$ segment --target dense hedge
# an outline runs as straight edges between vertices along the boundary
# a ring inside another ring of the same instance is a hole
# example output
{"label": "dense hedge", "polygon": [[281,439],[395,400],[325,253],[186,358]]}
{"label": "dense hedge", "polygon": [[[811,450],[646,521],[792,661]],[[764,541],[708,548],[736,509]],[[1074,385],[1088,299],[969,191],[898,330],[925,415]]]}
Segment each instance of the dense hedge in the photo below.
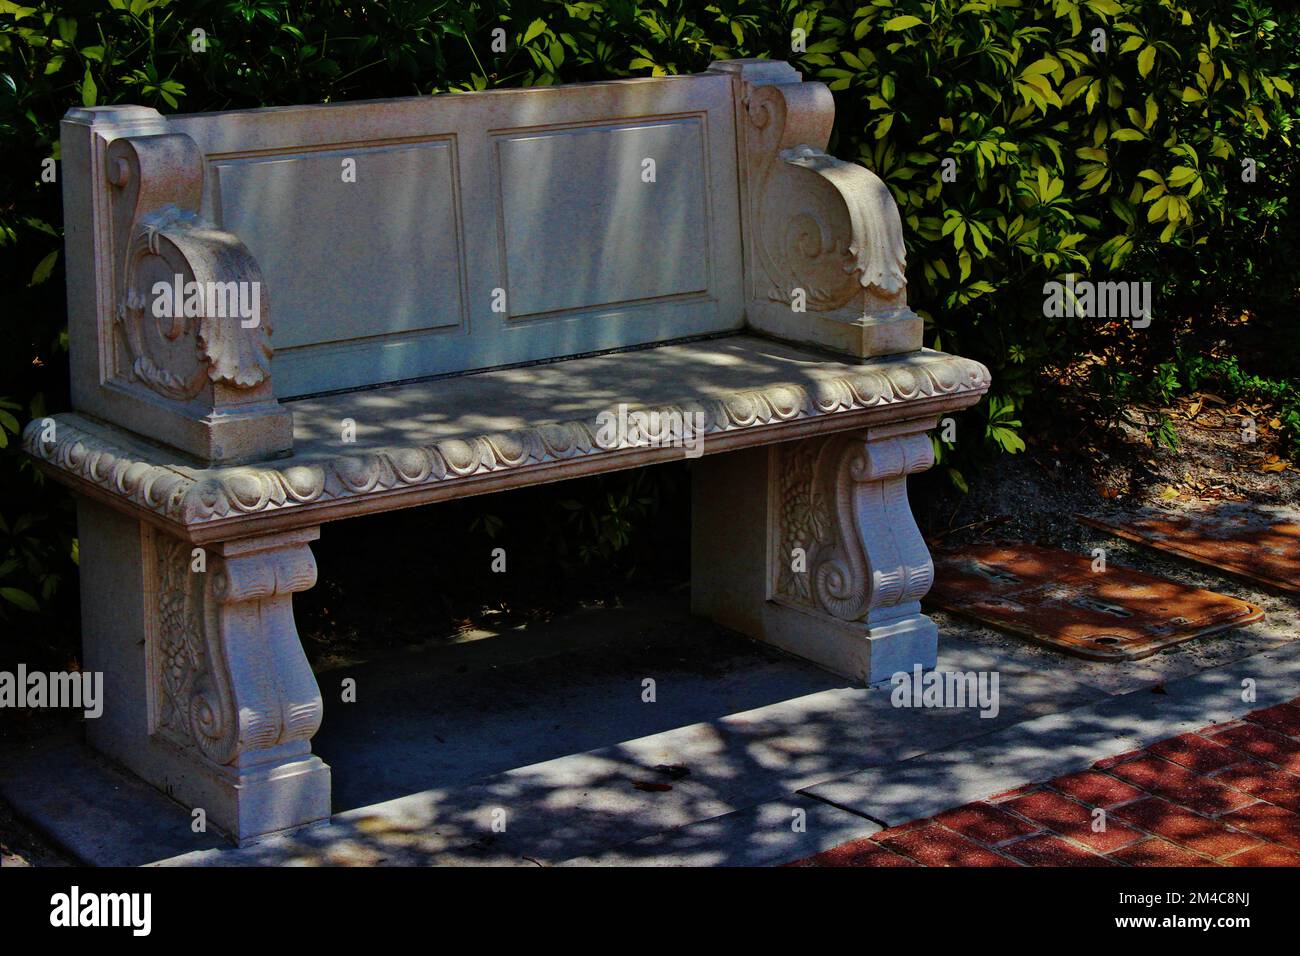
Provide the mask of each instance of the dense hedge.
{"label": "dense hedge", "polygon": [[[67,405],[67,382],[59,185],[42,181],[43,161],[58,156],[58,120],[69,105],[138,102],[169,113],[700,71],[713,59],[747,56],[785,57],[835,90],[838,111],[832,152],[875,169],[893,189],[907,222],[912,302],[928,317],[928,343],[980,358],[994,370],[996,396],[961,424],[956,452],[1021,448],[1020,422],[1050,406],[1043,373],[1094,355],[1081,389],[1100,403],[1126,401],[1175,359],[1180,336],[1228,311],[1251,308],[1277,344],[1275,358],[1295,353],[1297,226],[1289,215],[1299,181],[1292,142],[1300,17],[1289,5],[1240,0],[880,0],[863,4],[770,0],[558,2],[554,0],[394,0],[382,4],[357,0],[71,0],[28,7],[0,0],[0,138],[5,176],[0,187],[0,439],[0,608],[51,599],[67,572],[73,532],[65,496],[42,487],[13,447],[19,421]],[[1155,321],[1148,330],[1043,314],[1043,283],[1070,273],[1155,282]],[[500,27],[509,39],[505,53],[492,51],[492,30]],[[1258,172],[1254,182],[1242,180],[1246,159]]]}

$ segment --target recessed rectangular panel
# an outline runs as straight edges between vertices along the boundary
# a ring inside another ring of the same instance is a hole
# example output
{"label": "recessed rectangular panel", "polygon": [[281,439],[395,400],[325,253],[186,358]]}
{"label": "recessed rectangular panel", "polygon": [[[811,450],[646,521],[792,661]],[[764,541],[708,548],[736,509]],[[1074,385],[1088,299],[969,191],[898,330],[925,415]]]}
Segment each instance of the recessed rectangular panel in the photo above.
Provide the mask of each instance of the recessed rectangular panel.
{"label": "recessed rectangular panel", "polygon": [[[741,328],[745,320],[734,92],[730,75],[708,73],[574,85],[172,116],[168,128],[191,137],[209,162],[201,212],[245,240],[267,277],[276,353],[273,368],[274,393],[283,398],[645,344]],[[344,158],[356,159],[356,182],[342,182]]]}
{"label": "recessed rectangular panel", "polygon": [[704,160],[701,122],[697,116],[637,123],[502,134],[496,141],[507,293],[507,310],[511,319],[704,292],[709,288],[708,172]]}
{"label": "recessed rectangular panel", "polygon": [[303,345],[352,340],[458,326],[462,323],[461,269],[455,199],[454,154],[448,139],[378,147],[306,152],[223,160],[215,163],[219,214],[224,228],[236,234],[247,245],[261,267],[269,296],[277,352]]}

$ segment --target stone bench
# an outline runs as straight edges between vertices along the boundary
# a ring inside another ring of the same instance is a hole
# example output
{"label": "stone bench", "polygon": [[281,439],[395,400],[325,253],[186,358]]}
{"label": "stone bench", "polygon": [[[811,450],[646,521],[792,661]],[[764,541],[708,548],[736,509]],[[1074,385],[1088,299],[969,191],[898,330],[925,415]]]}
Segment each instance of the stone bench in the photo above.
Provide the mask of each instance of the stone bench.
{"label": "stone bench", "polygon": [[310,751],[324,703],[295,631],[291,596],[314,585],[317,571],[309,546],[328,521],[702,454],[693,464],[692,603],[697,612],[862,682],[935,661],[937,629],[919,610],[933,567],[906,500],[906,477],[933,464],[929,431],[943,414],[974,404],[990,385],[983,365],[921,348],[922,320],[906,307],[902,223],[889,191],[873,173],[825,154],[834,112],[830,92],[779,61],[720,61],[704,74],[551,88],[176,116],[130,105],[69,111],[62,136],[73,412],[32,422],[23,434],[26,452],[77,495],[85,668],[105,674],[105,713],[87,725],[88,742],[243,842],[330,817],[330,769]]}

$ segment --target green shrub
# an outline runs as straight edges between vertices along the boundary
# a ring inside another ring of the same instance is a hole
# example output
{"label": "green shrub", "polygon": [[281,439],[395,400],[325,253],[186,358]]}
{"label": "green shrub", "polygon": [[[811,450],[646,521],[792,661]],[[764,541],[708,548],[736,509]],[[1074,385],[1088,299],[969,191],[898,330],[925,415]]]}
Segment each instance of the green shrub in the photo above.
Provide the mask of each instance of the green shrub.
{"label": "green shrub", "polygon": [[[1249,2],[1125,2],[1097,0],[1019,3],[902,0],[836,13],[834,6],[796,18],[814,40],[803,60],[839,94],[837,153],[875,169],[892,187],[908,226],[911,297],[927,311],[936,345],[983,359],[994,371],[995,389],[1005,400],[984,405],[985,434],[1005,451],[1017,449],[1006,423],[1020,412],[1044,420],[1042,372],[1090,355],[1110,354],[1090,382],[1096,398],[1125,398],[1125,376],[1158,393],[1160,357],[1171,355],[1179,319],[1222,309],[1272,307],[1279,338],[1296,297],[1295,226],[1285,217],[1297,180],[1292,142],[1297,15]],[[1125,331],[1097,319],[1044,316],[1042,283],[1071,273],[1094,279],[1153,281],[1154,326],[1142,332]],[[946,182],[939,173],[946,158],[956,160],[956,181]],[[1245,160],[1252,160],[1256,180],[1243,182]]]}
{"label": "green shrub", "polygon": [[[875,169],[893,189],[907,224],[912,303],[928,318],[928,344],[980,358],[994,370],[996,395],[960,424],[953,463],[982,450],[1016,451],[1050,407],[1044,373],[1090,353],[1105,357],[1091,391],[1103,403],[1155,382],[1158,365],[1171,359],[1187,318],[1204,324],[1225,308],[1257,310],[1281,343],[1295,332],[1282,320],[1296,304],[1297,227],[1290,215],[1297,187],[1294,84],[1300,17],[1290,6],[1243,0],[879,0],[865,4],[771,0],[560,2],[556,0],[395,0],[382,4],[343,0],[81,0],[25,6],[0,0],[0,147],[6,176],[0,183],[0,393],[17,400],[19,418],[67,406],[67,375],[59,186],[42,181],[42,160],[58,157],[58,120],[70,105],[139,102],[170,113],[701,71],[713,59],[758,55],[788,59],[835,91],[838,112],[831,152]],[[42,486],[9,440],[0,451],[0,586],[45,596],[72,570],[67,496]],[[1155,322],[1145,333],[1043,313],[1043,283],[1072,273],[1155,282]],[[608,533],[580,520],[595,551],[608,544]],[[492,53],[491,30],[506,30],[509,52]],[[1242,182],[1242,160],[1254,159],[1259,180]],[[945,159],[955,161],[956,181],[944,182]],[[195,50],[193,30],[204,30],[205,49]]]}

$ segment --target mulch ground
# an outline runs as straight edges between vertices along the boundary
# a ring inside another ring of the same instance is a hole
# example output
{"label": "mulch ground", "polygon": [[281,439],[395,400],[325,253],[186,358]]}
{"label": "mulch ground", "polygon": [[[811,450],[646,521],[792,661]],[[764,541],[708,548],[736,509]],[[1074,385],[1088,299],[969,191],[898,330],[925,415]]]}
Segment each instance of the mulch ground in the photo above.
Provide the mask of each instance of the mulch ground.
{"label": "mulch ground", "polygon": [[1214,725],[1098,762],[1089,769],[948,810],[936,816],[893,827],[792,864],[817,867],[922,866],[1300,866],[1300,700],[1253,712],[1240,721]]}

